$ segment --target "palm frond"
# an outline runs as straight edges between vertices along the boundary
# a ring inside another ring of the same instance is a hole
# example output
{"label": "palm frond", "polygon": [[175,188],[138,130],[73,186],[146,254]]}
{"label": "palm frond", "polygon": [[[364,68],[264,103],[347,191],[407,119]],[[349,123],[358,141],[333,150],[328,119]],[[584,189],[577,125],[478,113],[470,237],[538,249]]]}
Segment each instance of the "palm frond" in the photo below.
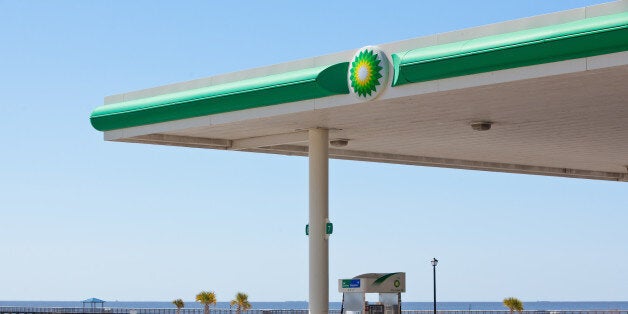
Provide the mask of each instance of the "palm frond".
{"label": "palm frond", "polygon": [[184,301],[181,299],[176,299],[171,302],[179,309],[184,307]]}
{"label": "palm frond", "polygon": [[230,303],[232,306],[236,305],[237,307],[237,311],[239,312],[248,310],[252,308],[252,305],[249,303],[247,294],[242,292],[238,292],[235,297],[235,299],[231,300]]}
{"label": "palm frond", "polygon": [[516,311],[519,312],[523,311],[524,307],[523,306],[523,301],[522,303],[519,299],[512,297],[508,297],[503,300],[503,304],[512,312]]}
{"label": "palm frond", "polygon": [[197,294],[195,299],[196,301],[205,305],[212,305],[216,304],[216,297],[215,292],[211,291],[202,291],[198,294]]}

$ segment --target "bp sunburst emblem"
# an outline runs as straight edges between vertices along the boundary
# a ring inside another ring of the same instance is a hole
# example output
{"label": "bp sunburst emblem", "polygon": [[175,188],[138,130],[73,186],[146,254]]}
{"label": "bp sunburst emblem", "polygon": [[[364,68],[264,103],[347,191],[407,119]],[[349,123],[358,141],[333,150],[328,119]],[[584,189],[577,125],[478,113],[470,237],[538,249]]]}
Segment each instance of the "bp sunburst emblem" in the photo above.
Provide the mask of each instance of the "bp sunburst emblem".
{"label": "bp sunburst emblem", "polygon": [[373,46],[368,46],[358,50],[352,59],[349,66],[348,80],[351,93],[361,99],[368,100],[373,99],[379,95],[387,86],[388,82],[389,62],[385,53],[378,48]]}

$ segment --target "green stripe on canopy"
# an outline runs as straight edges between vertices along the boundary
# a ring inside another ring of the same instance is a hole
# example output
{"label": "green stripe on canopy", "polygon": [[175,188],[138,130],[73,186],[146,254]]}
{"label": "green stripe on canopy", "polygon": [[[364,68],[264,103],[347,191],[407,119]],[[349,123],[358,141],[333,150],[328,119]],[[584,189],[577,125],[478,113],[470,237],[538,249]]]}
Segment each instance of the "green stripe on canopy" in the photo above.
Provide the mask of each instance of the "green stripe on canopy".
{"label": "green stripe on canopy", "polygon": [[306,69],[200,88],[100,106],[92,112],[90,120],[94,128],[101,131],[105,131],[176,120],[278,104],[349,93],[347,81],[348,61],[332,65]]}
{"label": "green stripe on canopy", "polygon": [[628,50],[628,12],[617,14],[585,19],[573,22],[526,30],[417,49],[393,54],[394,73],[393,86],[499,70],[566,60],[624,51]]}

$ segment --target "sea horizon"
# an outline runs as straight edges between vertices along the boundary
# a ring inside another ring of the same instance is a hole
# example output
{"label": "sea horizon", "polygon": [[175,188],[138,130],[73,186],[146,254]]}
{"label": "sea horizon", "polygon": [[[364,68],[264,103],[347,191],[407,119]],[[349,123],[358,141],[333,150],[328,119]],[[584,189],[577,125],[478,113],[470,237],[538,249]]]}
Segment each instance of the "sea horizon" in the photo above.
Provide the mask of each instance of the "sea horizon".
{"label": "sea horizon", "polygon": [[[524,309],[534,311],[553,311],[568,310],[572,311],[581,310],[628,310],[628,301],[528,301],[522,300],[524,304]],[[484,302],[480,301],[457,301],[453,302],[437,302],[437,310],[508,310],[504,306],[501,301]],[[140,309],[147,308],[162,309],[175,308],[171,301],[118,301],[120,300],[109,301],[105,300],[104,308],[119,308]],[[82,301],[36,301],[0,300],[0,307],[5,307],[9,306],[18,307],[82,307]],[[254,309],[307,309],[308,305],[307,301],[250,301]],[[402,301],[402,308],[405,310],[430,310],[434,307],[431,301]],[[191,309],[198,308],[202,308],[202,304],[188,300],[184,300],[185,304],[185,308]],[[218,302],[211,308],[222,309],[230,309],[229,302]],[[341,301],[334,301],[329,304],[329,309],[340,309]]]}

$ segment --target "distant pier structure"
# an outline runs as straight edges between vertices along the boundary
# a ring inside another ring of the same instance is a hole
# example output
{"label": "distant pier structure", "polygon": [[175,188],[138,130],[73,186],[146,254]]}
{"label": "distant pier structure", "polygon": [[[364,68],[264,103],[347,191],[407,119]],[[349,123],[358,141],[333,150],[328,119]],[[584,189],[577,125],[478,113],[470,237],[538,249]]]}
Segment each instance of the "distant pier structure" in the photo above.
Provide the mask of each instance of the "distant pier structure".
{"label": "distant pier structure", "polygon": [[[97,311],[102,312],[104,311],[104,305],[105,301],[97,298],[90,298],[82,301],[83,309],[83,313],[92,313]],[[87,312],[84,310],[88,310]],[[100,307],[97,306],[100,305]]]}

